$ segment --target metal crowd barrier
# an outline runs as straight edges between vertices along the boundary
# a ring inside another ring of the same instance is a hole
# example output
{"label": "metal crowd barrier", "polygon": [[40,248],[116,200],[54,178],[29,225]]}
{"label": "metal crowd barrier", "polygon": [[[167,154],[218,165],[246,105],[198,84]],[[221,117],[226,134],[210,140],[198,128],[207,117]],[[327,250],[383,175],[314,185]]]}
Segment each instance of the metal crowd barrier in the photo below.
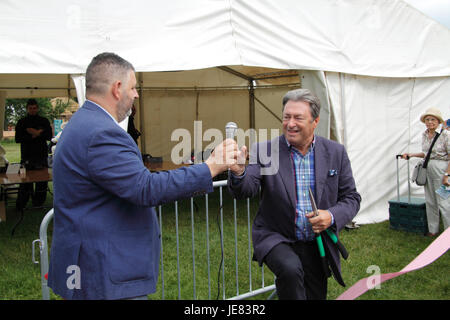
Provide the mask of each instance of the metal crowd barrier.
{"label": "metal crowd barrier", "polygon": [[[243,272],[238,260],[238,243],[242,244],[242,239],[238,241],[237,200],[233,198],[233,213],[234,235],[228,233],[224,234],[223,189],[227,184],[227,180],[213,182],[214,188],[219,190],[219,211],[213,212],[219,226],[220,250],[220,271],[216,270],[221,277],[212,278],[211,265],[211,234],[217,237],[216,231],[210,230],[210,216],[209,194],[205,195],[205,234],[206,255],[207,275],[198,275],[196,265],[203,262],[196,260],[196,250],[203,245],[196,241],[195,222],[195,211],[199,207],[194,198],[190,198],[191,254],[192,263],[189,263],[192,270],[189,271],[179,265],[187,262],[180,258],[180,245],[187,246],[184,242],[180,244],[179,219],[179,201],[174,202],[175,223],[177,279],[176,284],[177,295],[176,299],[220,299],[220,293],[217,289],[217,296],[212,296],[212,290],[221,287],[221,299],[240,300],[257,296],[264,293],[271,292],[270,299],[275,295],[275,284],[265,285],[265,273],[264,266],[260,267],[252,260],[250,199],[246,199],[246,251],[246,262],[248,269]],[[47,284],[47,276],[49,264],[47,230],[54,213],[52,208],[42,220],[40,228],[39,239],[33,241],[32,248],[32,261],[37,264],[40,262],[35,260],[35,244],[39,243],[41,275],[42,295],[43,300],[50,300],[49,288]],[[166,263],[174,263],[174,258],[169,257],[172,253],[165,250],[171,239],[162,240],[167,237],[163,231],[163,216],[170,215],[166,211],[167,205],[158,207],[158,211],[161,234],[160,273],[160,285],[157,292],[160,291],[161,299],[166,299],[166,291],[169,286],[173,289],[173,282],[165,278]],[[188,287],[192,286],[192,296],[186,297],[186,284],[183,284],[183,298],[182,294],[181,275],[188,272],[192,275],[187,276],[191,282]],[[224,241],[230,242],[234,236],[234,257],[227,256],[224,252]],[[198,298],[197,285],[203,286],[207,283],[208,289],[208,296]],[[248,287],[243,288],[239,281],[243,277],[247,277]],[[225,276],[234,273],[234,282]],[[253,283],[261,283],[255,289]],[[227,294],[227,285],[235,290],[229,289]],[[171,231],[167,238],[173,236]],[[214,268],[219,267],[215,263]],[[228,268],[234,268],[233,272]],[[240,231],[244,228],[240,226]],[[269,275],[273,278],[269,270]],[[227,273],[225,267],[227,266]]]}

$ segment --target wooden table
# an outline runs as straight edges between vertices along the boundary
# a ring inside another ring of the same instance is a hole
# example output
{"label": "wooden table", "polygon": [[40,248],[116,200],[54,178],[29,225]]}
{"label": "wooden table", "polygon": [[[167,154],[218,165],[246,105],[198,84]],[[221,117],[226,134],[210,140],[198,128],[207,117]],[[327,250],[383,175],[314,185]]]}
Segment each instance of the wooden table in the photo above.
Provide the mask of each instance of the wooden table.
{"label": "wooden table", "polygon": [[19,184],[39,182],[52,181],[52,168],[41,168],[43,169],[27,170],[25,174],[12,174],[0,173],[0,220],[2,221],[6,221],[6,213],[5,200],[7,196],[7,186]]}
{"label": "wooden table", "polygon": [[[47,181],[52,181],[52,168],[42,168],[44,169],[31,170],[27,170],[25,174],[12,174],[0,173],[0,221],[6,221],[6,207],[5,200],[7,196],[7,186],[19,184],[41,182]],[[144,162],[145,167],[152,172],[166,171],[171,170],[177,169],[185,166],[189,166],[189,164],[175,164],[170,161],[165,161],[161,162]],[[20,220],[13,229],[13,234],[15,228],[21,221],[23,217],[23,209],[22,211]]]}
{"label": "wooden table", "polygon": [[165,171],[177,169],[182,167],[189,166],[189,164],[174,164],[173,162],[169,161],[164,161],[162,162],[153,162],[155,163],[149,162],[145,162],[144,164],[148,170],[149,169],[152,172]]}
{"label": "wooden table", "polygon": [[8,185],[27,183],[41,182],[48,181],[52,181],[52,168],[41,168],[43,169],[27,170],[24,175],[18,174],[12,174],[0,173],[0,183],[2,187]]}
{"label": "wooden table", "polygon": [[[5,200],[7,195],[6,187],[17,184],[40,182],[48,181],[52,181],[52,168],[42,168],[44,169],[30,170],[26,171],[25,175],[0,173],[0,193],[1,198],[0,203],[0,221],[5,221],[6,217]],[[158,162],[152,163],[146,161],[145,166],[152,172],[172,170],[185,166],[189,166],[189,164],[175,164],[170,161],[164,161],[162,162]]]}

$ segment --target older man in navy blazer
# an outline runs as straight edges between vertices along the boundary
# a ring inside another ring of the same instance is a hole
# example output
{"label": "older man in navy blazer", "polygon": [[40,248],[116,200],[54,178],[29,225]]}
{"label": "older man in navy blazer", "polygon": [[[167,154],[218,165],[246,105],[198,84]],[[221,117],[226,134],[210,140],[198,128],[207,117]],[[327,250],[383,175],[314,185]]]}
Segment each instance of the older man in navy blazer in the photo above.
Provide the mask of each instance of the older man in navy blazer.
{"label": "older man in navy blazer", "polygon": [[[236,198],[251,197],[261,192],[260,207],[253,224],[252,233],[255,259],[261,264],[266,263],[276,276],[277,293],[280,299],[326,299],[328,276],[323,267],[315,239],[316,234],[322,234],[328,265],[338,282],[344,285],[340,272],[339,250],[324,231],[328,229],[337,234],[358,212],[361,198],[356,189],[348,156],[342,145],[314,134],[314,130],[319,122],[320,101],[306,89],[299,89],[288,92],[283,98],[283,135],[272,140],[254,145],[250,153],[250,164],[246,167],[242,164],[232,165],[229,180],[229,190]],[[319,215],[314,216],[308,190],[313,192]],[[241,159],[247,155],[245,145],[241,151]]]}
{"label": "older man in navy blazer", "polygon": [[154,206],[174,200],[212,191],[212,177],[227,169],[236,158],[237,147],[234,141],[228,140],[218,146],[205,163],[171,171],[151,174],[143,164],[140,152],[131,137],[118,123],[125,119],[137,97],[134,69],[130,63],[113,53],[102,53],[93,59],[86,71],[86,90],[87,100],[71,119],[63,131],[56,147],[53,169],[55,217],[48,284],[54,292],[66,299],[117,299],[144,298],[155,291],[158,275],[160,240],[160,231]]}

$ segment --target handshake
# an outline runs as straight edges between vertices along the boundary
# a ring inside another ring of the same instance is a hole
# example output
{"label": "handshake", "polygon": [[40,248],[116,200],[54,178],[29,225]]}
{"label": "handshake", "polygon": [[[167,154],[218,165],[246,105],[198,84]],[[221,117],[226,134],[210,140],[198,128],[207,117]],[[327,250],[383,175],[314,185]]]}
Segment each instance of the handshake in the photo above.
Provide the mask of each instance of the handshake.
{"label": "handshake", "polygon": [[245,165],[247,157],[247,149],[245,145],[239,150],[238,146],[235,140],[231,139],[226,139],[220,144],[216,146],[216,147],[209,157],[205,162],[208,166],[211,172],[211,176],[214,177],[228,169],[236,175],[242,175],[245,170]]}

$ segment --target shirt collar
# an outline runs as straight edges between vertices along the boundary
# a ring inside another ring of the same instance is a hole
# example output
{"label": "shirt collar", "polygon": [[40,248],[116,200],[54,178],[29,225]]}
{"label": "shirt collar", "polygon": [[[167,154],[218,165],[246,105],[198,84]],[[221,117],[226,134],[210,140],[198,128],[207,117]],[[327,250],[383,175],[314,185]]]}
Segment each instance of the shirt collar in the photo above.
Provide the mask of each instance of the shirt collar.
{"label": "shirt collar", "polygon": [[[289,149],[301,154],[299,150],[293,146],[291,146],[291,145],[286,138],[284,139]],[[313,139],[313,140],[308,150],[308,152],[310,152],[314,150],[315,142],[316,138],[314,134]]]}

